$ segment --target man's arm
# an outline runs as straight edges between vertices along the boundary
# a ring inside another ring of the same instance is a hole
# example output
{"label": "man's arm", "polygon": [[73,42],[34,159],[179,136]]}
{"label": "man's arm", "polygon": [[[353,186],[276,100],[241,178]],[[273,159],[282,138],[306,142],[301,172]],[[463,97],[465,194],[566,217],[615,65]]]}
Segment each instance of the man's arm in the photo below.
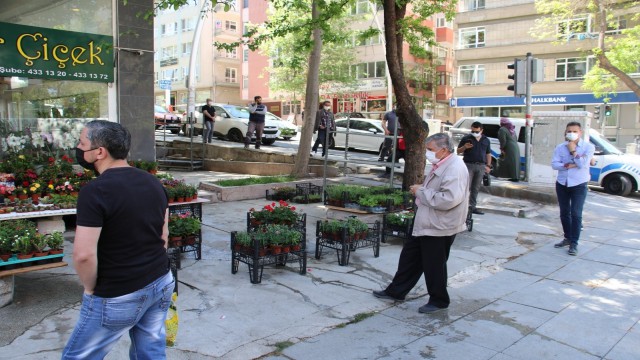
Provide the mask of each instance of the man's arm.
{"label": "man's arm", "polygon": [[164,242],[164,246],[166,250],[168,247],[168,237],[169,231],[168,226],[169,214],[169,210],[167,209],[165,213],[165,217],[163,227],[162,235],[161,237]]}
{"label": "man's arm", "polygon": [[248,111],[251,113],[255,113],[255,112],[257,108],[257,104],[253,103],[250,103],[248,107]]}
{"label": "man's arm", "polygon": [[456,150],[457,154],[461,154],[465,152],[466,150],[471,148],[473,146],[470,141],[469,142],[468,136],[464,136],[461,140]]}
{"label": "man's arm", "polygon": [[385,135],[389,135],[390,133],[390,132],[387,127],[387,117],[385,114],[385,116],[381,122],[381,127],[383,128]]}
{"label": "man's arm", "polygon": [[212,120],[215,120],[214,115],[215,117],[215,110],[214,110],[213,114],[209,114],[208,110],[204,110],[203,113],[207,117]]}
{"label": "man's arm", "polygon": [[561,158],[560,149],[561,148],[557,147],[556,148],[553,155],[551,165],[553,170],[564,170],[566,165],[562,162]]}
{"label": "man's arm", "polygon": [[84,288],[84,292],[88,294],[93,294],[97,278],[97,267],[98,263],[97,254],[97,246],[102,227],[93,227],[77,226],[74,243],[73,256],[74,266]]}

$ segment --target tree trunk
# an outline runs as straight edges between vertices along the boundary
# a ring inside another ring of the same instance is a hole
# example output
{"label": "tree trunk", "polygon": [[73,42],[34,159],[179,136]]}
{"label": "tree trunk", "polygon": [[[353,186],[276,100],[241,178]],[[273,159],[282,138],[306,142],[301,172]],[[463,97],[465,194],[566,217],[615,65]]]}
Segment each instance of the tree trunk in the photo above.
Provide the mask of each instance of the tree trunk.
{"label": "tree trunk", "polygon": [[[318,107],[319,89],[319,70],[321,57],[322,43],[322,30],[316,24],[312,34],[313,40],[313,48],[309,58],[309,62],[307,78],[303,124],[300,141],[292,175],[296,177],[308,177],[309,172],[308,167],[311,148],[311,143],[315,122],[315,118]],[[317,0],[312,1],[312,18],[315,22],[320,16]]]}
{"label": "tree trunk", "polygon": [[403,60],[403,38],[400,28],[399,20],[403,19],[406,13],[406,2],[399,2],[405,5],[397,5],[395,0],[383,0],[386,48],[386,57],[397,103],[398,120],[402,127],[406,146],[405,157],[405,167],[402,186],[406,191],[411,185],[422,183],[424,176],[424,170],[426,162],[425,152],[426,148],[425,140],[429,133],[427,126],[415,108],[404,77]]}

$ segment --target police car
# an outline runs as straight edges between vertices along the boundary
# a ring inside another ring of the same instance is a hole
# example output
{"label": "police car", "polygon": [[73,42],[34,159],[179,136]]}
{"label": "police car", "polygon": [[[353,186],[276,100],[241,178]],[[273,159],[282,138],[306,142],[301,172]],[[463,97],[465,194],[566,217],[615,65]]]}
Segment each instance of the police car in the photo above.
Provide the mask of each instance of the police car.
{"label": "police car", "polygon": [[[590,142],[594,144],[596,150],[594,155],[595,165],[590,167],[590,184],[603,187],[605,191],[611,194],[625,196],[637,191],[640,183],[640,155],[626,154],[622,152],[609,142],[597,130],[589,129]],[[500,153],[499,142],[497,138],[497,132],[500,126],[500,117],[463,117],[452,126],[450,130],[451,135],[456,145],[462,137],[470,132],[471,124],[475,121],[482,122],[484,129],[483,133],[491,140],[491,152],[495,162]],[[524,155],[525,120],[517,118],[509,118],[515,127],[515,132],[518,136],[521,155]],[[521,163],[525,162],[524,156],[521,156]]]}

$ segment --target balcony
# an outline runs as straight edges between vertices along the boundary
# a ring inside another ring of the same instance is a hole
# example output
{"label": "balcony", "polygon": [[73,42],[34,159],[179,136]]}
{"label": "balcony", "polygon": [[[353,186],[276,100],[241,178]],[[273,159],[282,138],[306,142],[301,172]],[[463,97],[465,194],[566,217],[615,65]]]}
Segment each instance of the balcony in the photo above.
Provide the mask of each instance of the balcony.
{"label": "balcony", "polygon": [[176,57],[171,57],[161,60],[160,61],[160,67],[164,67],[178,64],[178,58]]}

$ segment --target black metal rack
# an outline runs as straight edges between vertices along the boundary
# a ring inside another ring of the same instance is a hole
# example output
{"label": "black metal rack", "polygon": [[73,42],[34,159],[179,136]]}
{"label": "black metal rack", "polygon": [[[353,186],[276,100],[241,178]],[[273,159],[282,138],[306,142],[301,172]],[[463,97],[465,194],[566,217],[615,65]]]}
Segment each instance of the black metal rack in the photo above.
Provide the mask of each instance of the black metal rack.
{"label": "black metal rack", "polygon": [[344,266],[348,265],[351,252],[361,248],[373,248],[374,257],[379,257],[381,237],[381,226],[380,221],[370,224],[367,232],[365,236],[361,238],[349,235],[346,223],[339,234],[322,233],[321,228],[322,220],[318,220],[316,228],[316,241],[315,258],[320,260],[324,248],[335,249],[339,265]]}
{"label": "black metal rack", "polygon": [[[175,203],[169,204],[169,211],[170,215],[191,214],[189,215],[196,218],[202,223],[202,203],[207,202],[207,200],[201,199],[197,199],[191,202]],[[192,252],[195,256],[195,260],[200,260],[202,251],[202,231],[200,230],[195,234],[194,238],[184,242],[179,246],[173,247],[179,250],[179,253],[175,258],[177,268],[181,269],[181,263],[179,254]]]}
{"label": "black metal rack", "polygon": [[413,228],[414,218],[405,218],[402,225],[393,224],[389,224],[388,220],[389,214],[383,214],[382,231],[382,242],[386,244],[386,237],[391,236],[401,238],[406,240],[411,236]]}

